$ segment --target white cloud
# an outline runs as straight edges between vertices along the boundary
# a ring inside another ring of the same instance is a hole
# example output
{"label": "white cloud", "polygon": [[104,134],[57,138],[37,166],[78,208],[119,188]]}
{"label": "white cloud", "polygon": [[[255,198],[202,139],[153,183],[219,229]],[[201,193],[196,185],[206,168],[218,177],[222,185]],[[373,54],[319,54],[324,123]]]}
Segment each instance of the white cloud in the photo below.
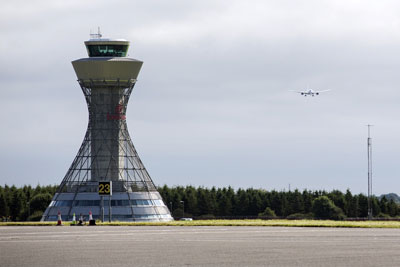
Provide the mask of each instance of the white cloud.
{"label": "white cloud", "polygon": [[281,42],[306,41],[360,42],[377,43],[399,42],[398,28],[400,20],[396,12],[400,6],[396,1],[260,1],[242,2],[244,1],[217,2],[212,1],[209,8],[200,10],[196,13],[192,12],[190,17],[181,17],[174,20],[154,20],[133,31],[141,41],[148,43],[156,43],[160,45],[183,46],[206,42],[230,47],[240,43],[261,42],[265,43],[277,41]]}
{"label": "white cloud", "polygon": [[[70,62],[87,54],[82,42],[89,37],[89,30],[100,26],[105,37],[125,38],[132,41],[131,56],[143,60],[144,64],[128,110],[128,125],[136,146],[157,183],[249,186],[281,189],[289,183],[300,188],[350,188],[357,192],[364,190],[365,123],[374,123],[374,167],[381,180],[375,186],[382,194],[398,186],[395,159],[398,155],[398,106],[397,71],[399,59],[399,4],[395,1],[230,1],[152,1],[8,1],[0,11],[0,24],[2,59],[0,63],[0,114],[0,124],[6,126],[0,133],[0,156],[3,172],[0,183],[28,183],[31,176],[40,177],[42,184],[60,182],[83,138],[88,116],[84,100]],[[302,98],[286,90],[303,89],[307,84],[316,89],[328,88],[333,90],[317,98]],[[47,175],[34,165],[46,162]],[[14,168],[19,164],[31,169]]]}

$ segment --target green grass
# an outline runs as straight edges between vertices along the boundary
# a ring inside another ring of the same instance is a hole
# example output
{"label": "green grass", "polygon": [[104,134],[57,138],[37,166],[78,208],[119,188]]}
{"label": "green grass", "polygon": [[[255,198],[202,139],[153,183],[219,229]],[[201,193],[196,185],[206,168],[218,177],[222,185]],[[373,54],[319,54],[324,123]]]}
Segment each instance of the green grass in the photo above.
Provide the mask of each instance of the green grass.
{"label": "green grass", "polygon": [[[267,226],[271,227],[275,226],[288,227],[319,227],[364,228],[400,228],[400,221],[342,221],[320,220],[261,220],[205,220],[183,221],[161,222],[126,222],[96,223],[100,226]],[[57,222],[0,222],[0,226],[55,226]],[[64,226],[69,226],[71,222],[63,222]]]}

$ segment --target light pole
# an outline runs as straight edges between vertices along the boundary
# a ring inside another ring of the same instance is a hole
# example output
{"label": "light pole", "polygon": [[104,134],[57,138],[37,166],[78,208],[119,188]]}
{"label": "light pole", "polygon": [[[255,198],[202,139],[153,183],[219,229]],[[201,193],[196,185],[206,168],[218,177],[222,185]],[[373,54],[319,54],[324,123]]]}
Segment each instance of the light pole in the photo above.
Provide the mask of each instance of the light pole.
{"label": "light pole", "polygon": [[371,220],[373,216],[371,199],[372,195],[372,139],[370,135],[370,127],[374,125],[367,125],[368,129],[367,149],[368,155],[368,219]]}
{"label": "light pole", "polygon": [[182,218],[184,218],[184,201],[180,201],[180,204],[181,202],[183,206],[182,213]]}

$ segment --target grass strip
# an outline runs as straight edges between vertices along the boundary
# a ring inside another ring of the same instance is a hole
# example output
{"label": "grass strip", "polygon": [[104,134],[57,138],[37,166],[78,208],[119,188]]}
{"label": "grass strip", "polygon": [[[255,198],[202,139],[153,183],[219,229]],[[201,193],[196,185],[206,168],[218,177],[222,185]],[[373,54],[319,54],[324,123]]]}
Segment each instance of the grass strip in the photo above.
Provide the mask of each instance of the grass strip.
{"label": "grass strip", "polygon": [[[349,228],[400,228],[400,221],[343,221],[321,220],[265,220],[257,219],[255,220],[205,220],[183,221],[161,222],[110,222],[112,223],[104,222],[105,223],[97,222],[97,226],[263,226],[272,227],[276,226],[283,227],[316,227]],[[57,222],[0,222],[0,226],[55,226]],[[63,222],[63,225],[68,226],[72,223],[70,222]]]}

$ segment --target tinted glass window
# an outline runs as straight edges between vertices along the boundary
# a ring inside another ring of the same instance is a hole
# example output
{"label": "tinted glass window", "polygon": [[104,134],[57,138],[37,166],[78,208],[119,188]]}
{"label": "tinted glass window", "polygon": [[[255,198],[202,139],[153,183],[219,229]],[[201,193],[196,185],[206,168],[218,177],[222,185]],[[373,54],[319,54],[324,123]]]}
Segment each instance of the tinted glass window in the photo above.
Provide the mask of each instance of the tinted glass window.
{"label": "tinted glass window", "polygon": [[163,206],[163,202],[161,200],[155,199],[157,200],[153,200],[154,204],[157,206]]}
{"label": "tinted glass window", "polygon": [[71,200],[63,200],[59,201],[55,201],[51,202],[53,203],[53,206],[60,207],[64,206],[68,207],[66,206],[71,206],[72,202]]}
{"label": "tinted glass window", "polygon": [[88,46],[89,57],[125,57],[127,53],[128,47],[127,45],[88,45],[87,48]]}
{"label": "tinted glass window", "polygon": [[151,200],[131,200],[131,204],[135,206],[152,206],[152,204]]}

